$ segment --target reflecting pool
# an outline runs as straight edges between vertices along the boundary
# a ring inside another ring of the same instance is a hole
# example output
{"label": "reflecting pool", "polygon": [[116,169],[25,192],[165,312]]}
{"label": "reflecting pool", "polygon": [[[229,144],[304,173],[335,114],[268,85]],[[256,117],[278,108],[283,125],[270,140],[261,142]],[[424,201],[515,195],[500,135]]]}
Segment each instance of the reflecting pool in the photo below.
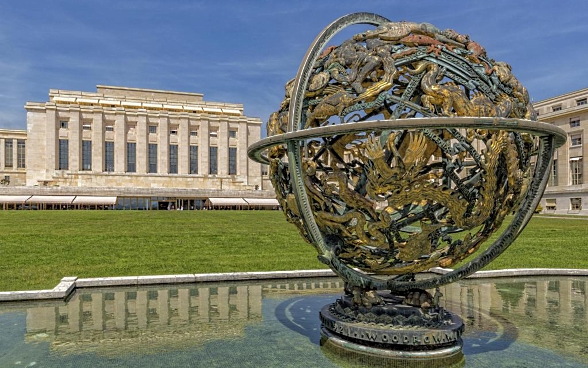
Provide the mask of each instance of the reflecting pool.
{"label": "reflecting pool", "polygon": [[[314,367],[354,366],[321,350],[318,313],[322,306],[335,300],[341,293],[344,284],[337,278],[275,280],[263,282],[204,283],[140,287],[78,289],[68,301],[3,303],[0,309],[0,367]],[[528,277],[466,280],[441,288],[446,308],[460,315],[466,324],[463,350],[466,357],[465,367],[588,367],[588,302],[586,277],[555,277],[547,279]]]}

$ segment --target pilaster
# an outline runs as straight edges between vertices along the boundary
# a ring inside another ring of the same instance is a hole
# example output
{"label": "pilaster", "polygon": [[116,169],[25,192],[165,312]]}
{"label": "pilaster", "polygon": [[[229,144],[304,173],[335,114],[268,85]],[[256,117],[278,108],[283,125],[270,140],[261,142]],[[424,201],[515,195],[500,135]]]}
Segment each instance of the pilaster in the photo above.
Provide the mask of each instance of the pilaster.
{"label": "pilaster", "polygon": [[5,168],[5,139],[0,138],[0,170],[4,170]]}
{"label": "pilaster", "polygon": [[237,136],[238,141],[237,144],[237,171],[238,175],[243,176],[246,180],[245,184],[249,184],[247,178],[244,174],[248,173],[248,169],[249,160],[247,154],[248,143],[248,139],[247,130],[248,130],[246,121],[240,121]]}
{"label": "pilaster", "polygon": [[126,160],[126,137],[127,133],[126,120],[125,110],[121,108],[117,109],[115,121],[114,134],[114,172],[125,172],[126,170],[125,164]]}
{"label": "pilaster", "polygon": [[178,141],[178,174],[189,174],[189,142],[190,136],[188,116],[184,114],[181,114],[178,132],[179,143]]}
{"label": "pilaster", "polygon": [[202,119],[200,124],[199,137],[199,146],[198,150],[199,156],[199,173],[206,175],[210,174],[209,173],[209,154],[210,140],[209,131],[210,123],[208,119]]}
{"label": "pilaster", "polygon": [[169,116],[167,112],[162,112],[160,115],[160,120],[158,130],[158,173],[165,174],[169,172]]}
{"label": "pilaster", "polygon": [[103,113],[102,109],[98,110],[95,110],[93,115],[92,130],[92,172],[102,172],[104,169],[103,159],[104,137],[104,130]]}
{"label": "pilaster", "polygon": [[48,105],[46,111],[46,125],[47,123],[45,148],[46,152],[46,165],[45,167],[46,173],[50,178],[53,171],[57,169],[58,149],[58,138],[57,131],[58,133],[57,120],[57,113],[55,105]]}
{"label": "pilaster", "polygon": [[219,124],[218,141],[218,173],[220,176],[224,176],[228,175],[228,148],[229,144],[228,123],[226,120],[221,120]]}
{"label": "pilaster", "polygon": [[81,134],[80,130],[81,126],[80,120],[80,108],[76,106],[71,106],[69,110],[69,120],[68,124],[69,136],[69,171],[74,172],[78,172],[81,168]]}
{"label": "pilaster", "polygon": [[144,110],[138,112],[137,130],[136,149],[136,172],[139,174],[144,174],[148,172],[148,135],[147,112]]}

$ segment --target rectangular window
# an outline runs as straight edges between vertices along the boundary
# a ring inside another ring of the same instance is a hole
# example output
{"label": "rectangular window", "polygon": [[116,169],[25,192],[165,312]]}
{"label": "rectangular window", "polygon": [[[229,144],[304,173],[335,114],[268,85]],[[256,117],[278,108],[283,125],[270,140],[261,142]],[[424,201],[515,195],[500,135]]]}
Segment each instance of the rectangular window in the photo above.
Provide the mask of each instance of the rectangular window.
{"label": "rectangular window", "polygon": [[198,174],[198,146],[192,145],[190,147],[190,174]]}
{"label": "rectangular window", "polygon": [[114,142],[108,141],[105,142],[104,157],[105,167],[104,171],[107,172],[113,172],[114,170]]}
{"label": "rectangular window", "polygon": [[66,120],[61,120],[59,121],[60,127],[60,128],[65,129],[69,128],[68,127],[68,121]]}
{"label": "rectangular window", "polygon": [[194,130],[190,131],[190,136],[198,136],[198,132],[197,130]]}
{"label": "rectangular window", "polygon": [[581,146],[582,144],[582,135],[580,134],[574,134],[570,135],[570,142],[571,146]]}
{"label": "rectangular window", "polygon": [[218,156],[217,158],[218,148],[216,147],[209,147],[209,174],[217,174],[218,172]]}
{"label": "rectangular window", "polygon": [[581,198],[570,198],[570,209],[574,211],[578,211],[582,210],[582,203]]}
{"label": "rectangular window", "polygon": [[149,173],[157,173],[157,144],[149,144],[148,149],[149,169]]}
{"label": "rectangular window", "polygon": [[554,198],[547,198],[546,201],[546,210],[556,210],[556,199]]}
{"label": "rectangular window", "polygon": [[127,167],[126,172],[128,172],[132,173],[136,172],[136,143],[127,142]]}
{"label": "rectangular window", "polygon": [[216,130],[212,130],[209,132],[209,136],[215,138],[218,136],[218,132]]}
{"label": "rectangular window", "polygon": [[229,130],[229,138],[237,138],[237,131],[235,130]]}
{"label": "rectangular window", "polygon": [[172,129],[174,130],[170,130],[170,135],[177,135],[178,132],[177,129]]}
{"label": "rectangular window", "polygon": [[61,170],[68,170],[68,151],[69,153],[68,144],[68,140],[66,139],[60,139],[59,142],[59,153],[58,151],[59,160],[58,169]]}
{"label": "rectangular window", "polygon": [[582,105],[586,105],[588,103],[588,99],[586,98],[581,98],[583,99],[579,99],[576,101],[578,106]]}
{"label": "rectangular window", "polygon": [[169,148],[169,173],[172,174],[177,174],[178,172],[178,146],[176,145],[170,145]]}
{"label": "rectangular window", "polygon": [[105,128],[106,131],[109,132],[113,132],[114,130],[114,126],[112,125],[106,125]]}
{"label": "rectangular window", "polygon": [[150,134],[154,134],[157,133],[157,126],[155,125],[149,125],[149,132]]}
{"label": "rectangular window", "polygon": [[583,183],[582,174],[582,159],[580,158],[573,158],[571,159],[570,160],[570,167],[571,185],[579,185]]}
{"label": "rectangular window", "polygon": [[265,164],[262,164],[261,167],[261,172],[262,176],[267,176],[268,174],[268,170],[269,166]]}
{"label": "rectangular window", "polygon": [[82,126],[83,131],[84,130],[88,130],[86,131],[92,130],[92,128],[91,123],[87,122],[84,122]]}
{"label": "rectangular window", "polygon": [[575,119],[570,119],[570,121],[569,123],[571,128],[578,127],[580,126],[580,119],[578,118],[573,118]]}
{"label": "rectangular window", "polygon": [[82,170],[91,170],[92,168],[92,141],[87,140],[83,140],[82,143]]}
{"label": "rectangular window", "polygon": [[13,140],[11,139],[6,139],[5,142],[5,167],[10,168],[14,167],[13,166]]}
{"label": "rectangular window", "polygon": [[25,168],[26,166],[26,141],[22,139],[18,139],[17,142],[17,168]]}
{"label": "rectangular window", "polygon": [[562,107],[560,106],[556,106],[552,107],[552,111],[554,112],[563,110],[562,109]]}
{"label": "rectangular window", "polygon": [[237,173],[237,148],[231,147],[229,147],[229,163],[228,161],[229,167],[228,166],[229,171],[228,174],[231,175],[236,175]]}
{"label": "rectangular window", "polygon": [[554,161],[553,159],[552,170],[551,175],[549,183],[550,186],[558,186],[558,176],[557,159],[555,159]]}

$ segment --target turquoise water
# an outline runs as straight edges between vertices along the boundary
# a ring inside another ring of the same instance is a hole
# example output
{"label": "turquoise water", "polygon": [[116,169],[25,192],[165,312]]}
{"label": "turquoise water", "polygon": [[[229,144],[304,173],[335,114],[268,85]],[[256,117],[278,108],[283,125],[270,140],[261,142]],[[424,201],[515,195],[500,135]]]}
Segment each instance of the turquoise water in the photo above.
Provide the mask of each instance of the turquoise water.
{"label": "turquoise water", "polygon": [[[263,283],[232,283],[176,285],[144,288],[81,289],[67,302],[20,303],[0,305],[0,367],[303,367],[338,367],[337,363],[328,359],[320,348],[318,310],[339,296],[343,284],[334,278],[311,280],[292,280]],[[459,314],[466,324],[463,349],[467,367],[588,367],[588,345],[586,338],[588,320],[585,278],[563,278],[543,280],[529,278],[459,283],[443,288],[447,308]]]}

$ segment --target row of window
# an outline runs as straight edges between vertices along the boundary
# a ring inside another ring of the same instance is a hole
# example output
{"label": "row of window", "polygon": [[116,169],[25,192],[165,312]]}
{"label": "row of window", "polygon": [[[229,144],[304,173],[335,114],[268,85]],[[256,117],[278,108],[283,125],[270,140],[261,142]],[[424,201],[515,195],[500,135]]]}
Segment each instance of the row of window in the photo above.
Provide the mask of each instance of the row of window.
{"label": "row of window", "polygon": [[[576,100],[576,106],[579,106],[588,104],[588,98],[581,98]],[[562,105],[555,105],[557,106],[552,106],[552,112],[562,111]]]}
{"label": "row of window", "polygon": [[[14,161],[13,157],[14,151],[14,139],[5,139],[4,150],[4,164],[5,168],[14,168]],[[23,139],[17,139],[17,157],[16,168],[25,168],[26,164],[26,141]]]}
{"label": "row of window", "polygon": [[[148,132],[151,134],[157,134],[157,125],[148,125]],[[61,120],[59,124],[61,129],[68,129],[69,123],[67,120]],[[230,138],[237,138],[237,130],[231,128],[228,133]],[[110,132],[114,131],[114,125],[108,123],[105,127],[105,131]],[[91,124],[85,123],[81,126],[83,130],[92,130]],[[218,130],[210,130],[209,134],[211,138],[212,137],[218,137]],[[177,135],[178,133],[177,128],[173,128],[169,130],[169,135]],[[190,130],[190,136],[198,136],[198,130]],[[132,124],[130,127],[134,127]]]}
{"label": "row of window", "polygon": [[[65,139],[59,139],[59,157],[58,170],[69,170],[69,140]],[[115,157],[114,142],[106,141],[104,148],[104,172],[113,172]],[[82,170],[87,171],[92,170],[92,141],[84,140],[82,143]],[[126,159],[126,172],[132,173],[136,172],[136,143],[127,142]],[[148,173],[158,173],[158,144],[148,144]],[[169,145],[169,162],[168,173],[173,174],[178,174],[178,145]],[[189,174],[198,174],[198,146],[191,145],[189,152]],[[209,147],[209,174],[218,174],[218,147]],[[237,175],[237,148],[229,147],[228,167],[229,175]]]}
{"label": "row of window", "polygon": [[[580,198],[570,198],[570,204],[569,209],[573,211],[578,211],[582,210],[582,199]],[[546,201],[546,210],[548,211],[552,211],[557,210],[556,199],[551,198],[547,198]]]}
{"label": "row of window", "polygon": [[[582,158],[575,157],[570,160],[570,185],[579,185],[583,184],[583,167]],[[552,170],[549,182],[549,186],[557,186],[559,185],[557,160],[554,160],[553,163]]]}

